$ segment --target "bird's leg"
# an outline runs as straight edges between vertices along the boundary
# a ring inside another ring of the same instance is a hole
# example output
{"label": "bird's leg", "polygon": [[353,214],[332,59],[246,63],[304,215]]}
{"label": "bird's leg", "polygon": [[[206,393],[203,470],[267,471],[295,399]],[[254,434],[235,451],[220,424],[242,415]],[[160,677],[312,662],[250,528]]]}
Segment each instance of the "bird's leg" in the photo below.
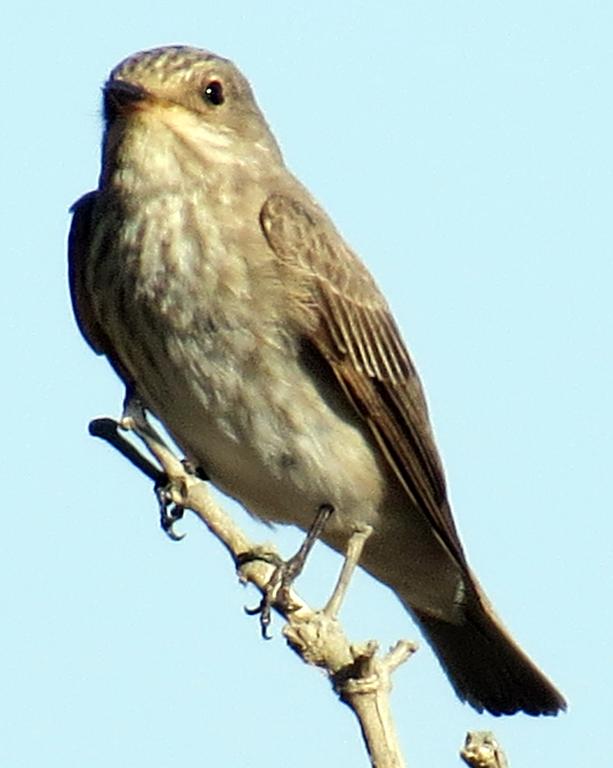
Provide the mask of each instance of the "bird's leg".
{"label": "bird's leg", "polygon": [[[132,386],[127,386],[122,419],[118,421],[108,418],[94,419],[89,426],[90,435],[103,439],[125,457],[154,483],[154,490],[160,510],[160,524],[165,533],[174,541],[180,540],[184,536],[175,533],[173,525],[183,517],[184,509],[172,501],[172,479],[139,452],[136,447],[119,432],[119,428],[132,431],[146,443],[150,439],[165,446],[162,439],[148,421],[145,407]],[[186,471],[204,481],[209,480],[206,471],[184,458],[182,463]]]}
{"label": "bird's leg", "polygon": [[[183,509],[173,504],[170,494],[171,482],[167,475],[141,454],[139,450],[119,432],[120,423],[113,419],[107,418],[98,418],[89,423],[89,431],[91,435],[103,439],[113,447],[149,478],[154,482],[154,490],[160,510],[160,525],[167,535],[174,540],[178,540],[183,537],[176,534],[173,529],[173,524],[183,516]],[[125,427],[123,418],[121,426]]]}
{"label": "bird's leg", "polygon": [[139,436],[147,435],[152,437],[158,441],[164,443],[148,421],[145,407],[140,397],[137,393],[133,385],[127,385],[124,399],[122,417],[120,421],[120,426],[125,429],[133,431]]}
{"label": "bird's leg", "polygon": [[346,552],[341,571],[333,592],[328,601],[323,611],[327,615],[332,618],[336,618],[346,594],[349,584],[354,572],[360,561],[363,550],[367,540],[372,533],[372,527],[368,525],[359,525],[353,532],[348,542]]}
{"label": "bird's leg", "polygon": [[[148,420],[146,408],[133,386],[127,386],[124,401],[122,418],[120,424],[125,429],[133,430],[141,439],[147,437],[151,438],[164,447],[169,450],[164,441]],[[201,480],[206,481],[210,479],[205,469],[200,465],[196,464],[188,459],[183,459],[182,462],[185,471]]]}
{"label": "bird's leg", "polygon": [[[177,534],[174,529],[175,523],[184,517],[184,508],[173,501],[172,494],[172,481],[164,474],[161,482],[156,482],[154,488],[160,511],[160,525],[162,529],[171,540],[178,541],[184,538],[185,534]],[[187,473],[194,476],[203,481],[208,481],[208,477],[204,470],[199,466],[195,465],[187,459],[183,459],[181,463]]]}
{"label": "bird's leg", "polygon": [[[164,441],[150,423],[142,401],[132,386],[127,386],[124,401],[123,413],[120,425],[125,429],[133,430],[147,445],[147,440],[151,439],[166,447]],[[184,534],[177,534],[174,530],[175,523],[183,517],[184,508],[173,502],[172,493],[172,480],[163,472],[154,481],[154,490],[158,503],[160,514],[160,525],[162,529],[174,542],[183,538]]]}
{"label": "bird's leg", "polygon": [[306,536],[297,552],[291,557],[278,569],[279,573],[278,578],[279,582],[278,599],[283,603],[289,602],[289,591],[293,583],[303,570],[307,558],[314,545],[321,535],[329,518],[334,511],[334,507],[330,504],[324,503],[319,508],[315,518],[308,531]]}
{"label": "bird's leg", "polygon": [[320,537],[328,520],[334,509],[331,504],[325,503],[319,507],[315,518],[308,531],[306,536],[297,552],[291,557],[284,561],[275,556],[254,552],[245,553],[237,558],[237,567],[254,560],[265,560],[275,565],[275,569],[266,586],[265,592],[258,606],[253,609],[245,609],[248,614],[252,615],[259,614],[262,634],[264,638],[269,639],[268,630],[271,620],[271,611],[273,606],[278,605],[285,611],[291,611],[290,588],[303,569],[307,558],[315,543]]}
{"label": "bird's leg", "polygon": [[[154,483],[154,491],[158,502],[160,513],[160,525],[162,529],[171,540],[178,541],[184,538],[185,534],[177,534],[174,529],[174,524],[184,517],[184,507],[173,501],[172,491],[173,481],[165,474],[161,472],[159,480]],[[208,477],[205,472],[201,467],[195,465],[187,459],[183,459],[181,463],[188,474],[193,475],[203,481],[208,481]]]}

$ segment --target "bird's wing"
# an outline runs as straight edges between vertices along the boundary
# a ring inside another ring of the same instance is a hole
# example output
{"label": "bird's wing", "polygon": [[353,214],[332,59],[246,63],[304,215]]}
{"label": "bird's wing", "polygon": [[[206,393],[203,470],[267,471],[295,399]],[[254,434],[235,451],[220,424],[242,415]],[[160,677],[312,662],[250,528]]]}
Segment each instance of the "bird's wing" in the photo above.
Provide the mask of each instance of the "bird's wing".
{"label": "bird's wing", "polygon": [[290,196],[275,194],[267,199],[260,213],[261,225],[267,241],[279,260],[295,276],[300,287],[297,293],[309,318],[304,324],[305,335],[327,362],[360,416],[367,422],[382,452],[400,480],[408,495],[427,518],[442,541],[462,567],[468,567],[448,503],[442,465],[434,443],[424,394],[417,374],[386,302],[369,273],[357,257],[344,243],[323,213],[313,205],[306,206]]}
{"label": "bird's wing", "polygon": [[73,215],[68,241],[68,263],[69,283],[73,309],[78,326],[83,336],[96,353],[104,354],[108,346],[105,342],[105,337],[96,320],[84,283],[91,240],[93,221],[93,211],[96,200],[97,192],[90,192],[75,202],[71,208]]}
{"label": "bird's wing", "polygon": [[79,328],[84,338],[97,354],[104,354],[120,378],[129,389],[134,387],[133,380],[97,319],[93,302],[86,285],[86,280],[88,260],[93,257],[91,253],[93,233],[96,225],[95,218],[95,207],[98,192],[93,191],[80,198],[71,208],[73,216],[68,242],[68,266],[70,291],[74,314]]}

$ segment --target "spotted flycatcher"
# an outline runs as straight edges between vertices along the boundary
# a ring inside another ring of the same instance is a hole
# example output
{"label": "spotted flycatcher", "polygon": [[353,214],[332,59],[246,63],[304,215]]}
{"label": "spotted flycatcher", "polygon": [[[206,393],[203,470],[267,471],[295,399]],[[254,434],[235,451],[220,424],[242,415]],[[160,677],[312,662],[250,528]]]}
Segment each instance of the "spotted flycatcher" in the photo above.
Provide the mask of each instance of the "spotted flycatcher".
{"label": "spotted flycatcher", "polygon": [[420,626],[460,698],[494,714],[555,714],[566,701],[503,628],[468,564],[450,510],[441,462],[434,442],[422,386],[388,306],[371,276],[306,189],[292,176],[244,78],[231,62],[205,51],[186,47],[169,47],[137,53],[115,67],[104,88],[105,129],[99,187],[76,202],[69,244],[70,278],[74,310],[82,333],[95,351],[106,356],[127,387],[161,420],[191,462],[203,468],[212,483],[264,520],[308,528],[322,504],[334,507],[322,538],[340,552],[358,524],[373,527],[360,565],[393,590]]}

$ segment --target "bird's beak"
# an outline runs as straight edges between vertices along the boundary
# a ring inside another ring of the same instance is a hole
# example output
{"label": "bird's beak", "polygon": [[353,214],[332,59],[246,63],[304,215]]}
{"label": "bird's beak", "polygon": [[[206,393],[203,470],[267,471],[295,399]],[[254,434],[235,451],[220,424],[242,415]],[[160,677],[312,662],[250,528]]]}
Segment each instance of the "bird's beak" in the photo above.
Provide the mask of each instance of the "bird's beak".
{"label": "bird's beak", "polygon": [[117,117],[125,115],[139,108],[147,98],[149,94],[142,86],[122,80],[109,80],[105,85],[103,93],[104,95],[103,105],[104,117],[107,124],[113,122]]}

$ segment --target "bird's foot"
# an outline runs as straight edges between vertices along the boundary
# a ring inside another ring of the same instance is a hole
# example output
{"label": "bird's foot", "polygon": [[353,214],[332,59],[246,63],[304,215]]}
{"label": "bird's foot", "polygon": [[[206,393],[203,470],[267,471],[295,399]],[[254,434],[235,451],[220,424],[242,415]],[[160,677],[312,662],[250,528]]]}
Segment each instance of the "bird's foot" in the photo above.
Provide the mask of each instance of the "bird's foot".
{"label": "bird's foot", "polygon": [[[124,402],[123,415],[119,425],[125,429],[134,431],[145,443],[149,447],[148,440],[152,440],[168,450],[164,441],[149,422],[145,406],[133,387],[127,387]],[[177,534],[174,529],[176,522],[183,518],[184,508],[173,500],[173,481],[164,472],[159,472],[154,478],[154,490],[159,506],[161,527],[171,540],[176,541],[181,540],[185,534]],[[203,468],[185,458],[182,462],[185,471],[205,481],[209,479]]]}
{"label": "bird's foot", "polygon": [[249,615],[259,615],[261,632],[263,639],[272,639],[268,632],[271,621],[272,608],[276,606],[281,607],[278,599],[279,579],[285,563],[276,553],[268,552],[257,548],[237,555],[236,564],[238,570],[248,563],[262,561],[274,566],[274,570],[267,584],[259,604],[253,608],[244,607],[245,612]]}
{"label": "bird's foot", "polygon": [[[175,502],[172,493],[172,483],[164,473],[154,485],[154,490],[158,502],[160,513],[160,524],[162,529],[172,541],[178,541],[184,538],[185,534],[178,534],[174,529],[174,525],[183,518],[184,514],[185,508]],[[194,465],[189,459],[183,459],[182,464],[186,472],[194,476],[203,481],[207,481],[209,479],[205,471],[199,466]]]}
{"label": "bird's foot", "polygon": [[290,590],[293,583],[303,570],[307,557],[323,531],[327,521],[334,510],[332,505],[325,503],[320,506],[316,516],[305,538],[297,552],[285,562],[277,555],[255,551],[244,553],[237,558],[237,567],[256,560],[263,560],[275,566],[259,605],[252,609],[245,609],[250,616],[259,614],[262,637],[266,639],[270,639],[268,631],[271,621],[272,608],[278,607],[284,614],[294,610],[291,600]]}
{"label": "bird's foot", "polygon": [[210,479],[205,469],[200,465],[194,464],[191,460],[187,459],[183,459],[182,464],[185,470],[188,474],[192,475],[205,482],[209,481]]}
{"label": "bird's foot", "polygon": [[184,538],[185,534],[179,534],[174,529],[174,525],[183,518],[184,512],[184,508],[176,503],[173,498],[172,489],[172,481],[169,482],[165,475],[161,481],[154,484],[154,491],[158,502],[160,515],[160,525],[162,529],[172,541],[178,541]]}

